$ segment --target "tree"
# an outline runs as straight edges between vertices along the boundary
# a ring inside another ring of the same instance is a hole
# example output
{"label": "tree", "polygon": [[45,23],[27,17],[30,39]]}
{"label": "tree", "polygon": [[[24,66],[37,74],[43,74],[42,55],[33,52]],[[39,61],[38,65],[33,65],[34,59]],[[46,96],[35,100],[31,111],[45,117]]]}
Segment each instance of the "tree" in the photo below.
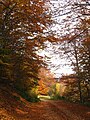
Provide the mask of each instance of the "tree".
{"label": "tree", "polygon": [[7,84],[7,83],[11,82],[13,78],[12,77],[12,64],[10,63],[11,61],[11,49],[10,51],[8,44],[9,46],[9,34],[7,33],[9,33],[8,29],[9,29],[7,26],[8,20],[7,22],[8,15],[5,15],[5,13],[8,14],[5,12],[4,11],[6,8],[8,13],[9,11],[10,13],[10,8],[9,10],[8,6],[5,5],[4,2],[0,1],[0,82],[3,83]]}
{"label": "tree", "polygon": [[[78,1],[74,0],[72,1],[66,1],[62,3],[61,0],[59,3],[55,3],[57,4],[58,4],[58,8],[54,5],[56,4],[54,3],[52,3],[53,8],[55,8],[55,11],[51,14],[53,14],[53,18],[55,21],[57,26],[57,24],[61,27],[57,27],[60,28],[58,32],[57,33],[58,39],[60,36],[60,41],[62,41],[59,48],[56,53],[60,53],[62,58],[62,53],[64,53],[63,56],[65,55],[66,59],[67,57],[71,63],[71,64],[73,67],[73,69],[77,76],[78,86],[79,93],[80,99],[80,100],[82,103],[84,98],[83,93],[83,86],[82,84],[83,80],[83,76],[84,78],[84,82],[87,81],[85,78],[88,78],[90,75],[89,70],[90,64],[89,66],[90,56],[90,41],[89,43],[90,35],[89,36],[90,28],[90,21],[89,16],[90,10],[89,8],[90,4],[88,0],[83,1],[81,0]],[[88,84],[88,85],[85,86],[89,86],[89,83],[88,81]],[[63,50],[65,52],[60,52]],[[87,74],[82,74],[85,72]],[[85,48],[85,52],[84,50]],[[84,53],[86,54],[83,54]]]}
{"label": "tree", "polygon": [[84,99],[89,99],[90,98],[89,93],[90,95],[90,88],[89,90],[90,84],[90,52],[88,48],[89,48],[89,46],[88,42],[83,41],[81,47],[79,49],[79,59],[80,69],[80,73],[82,80],[82,86],[83,84],[82,90],[83,88],[88,90],[85,91],[87,91],[85,96],[85,94],[83,94],[83,99],[85,101]]}
{"label": "tree", "polygon": [[47,69],[42,67],[41,69],[40,67],[39,74],[39,78],[40,80],[38,82],[38,93],[42,95],[46,95],[53,94],[52,91],[52,89],[55,84],[54,75]]}
{"label": "tree", "polygon": [[[1,53],[0,64],[1,65],[0,70],[1,71],[3,67],[4,72],[6,69],[7,71],[7,65],[6,67],[5,65],[9,63],[11,66],[12,67],[8,70],[12,77],[10,78],[12,79],[14,83],[13,82],[14,87],[15,85],[22,89],[27,91],[28,87],[31,89],[32,88],[36,86],[38,78],[38,71],[39,67],[43,65],[43,63],[39,55],[37,55],[36,51],[43,46],[48,37],[48,34],[46,33],[48,28],[52,22],[50,14],[49,15],[48,1],[32,0],[25,0],[27,1],[21,0],[11,0],[5,1],[7,0],[2,1],[2,0],[0,2],[0,48],[3,52]],[[8,58],[11,60],[6,62],[2,59],[3,57],[7,55],[7,51],[8,53]],[[5,74],[4,76],[6,79],[8,75]],[[3,74],[2,71],[0,74]],[[5,66],[5,68],[4,70],[4,66]]]}
{"label": "tree", "polygon": [[71,74],[71,75],[62,76],[60,82],[61,83],[63,83],[64,87],[63,95],[65,98],[66,99],[70,101],[71,101],[75,102],[80,101],[80,96],[78,88],[78,84],[77,77],[75,74]]}
{"label": "tree", "polygon": [[[77,53],[76,57],[77,61],[76,59],[77,63],[77,69],[74,70],[77,71],[78,71],[78,75],[81,82],[79,86],[79,87],[81,90],[82,91],[83,91],[83,87],[81,86],[82,84],[83,79],[85,83],[87,80],[88,85],[89,87],[89,80],[87,79],[90,75],[89,71],[90,63],[89,65],[90,61],[90,48],[89,41],[90,43],[89,38],[90,38],[89,31],[89,26],[90,28],[89,24],[88,20],[89,22],[89,18],[88,15],[89,17],[89,12],[90,10],[88,6],[90,5],[88,1],[87,0],[83,2],[81,0],[79,3],[75,3],[74,6],[75,8],[76,6],[76,12],[78,16],[79,17],[77,17],[79,21],[79,25],[77,25],[77,28],[76,28],[78,32],[78,34],[74,40],[72,41],[77,41],[77,39],[79,43],[75,51],[76,55]],[[81,95],[82,100],[82,102],[84,98],[83,93],[84,92],[79,93],[83,95]],[[83,73],[85,72],[86,74]],[[80,17],[79,15],[80,13]],[[84,82],[83,84],[85,84]],[[87,66],[89,67],[86,67]],[[88,94],[88,91],[87,92]]]}

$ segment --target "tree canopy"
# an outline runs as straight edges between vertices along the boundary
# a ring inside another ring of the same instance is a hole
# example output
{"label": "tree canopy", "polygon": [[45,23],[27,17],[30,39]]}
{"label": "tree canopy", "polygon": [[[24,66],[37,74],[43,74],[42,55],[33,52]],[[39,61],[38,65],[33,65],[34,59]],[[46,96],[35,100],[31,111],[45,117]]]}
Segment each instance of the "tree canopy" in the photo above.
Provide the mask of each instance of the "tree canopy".
{"label": "tree canopy", "polygon": [[52,22],[51,17],[49,10],[49,1],[37,0],[25,0],[27,1],[21,0],[7,0],[9,1],[4,0],[0,0],[0,82],[7,83],[13,83],[14,86],[18,86],[16,87],[22,89],[20,90],[28,91],[28,89],[31,89],[37,85],[38,75],[38,71],[39,69],[43,64],[44,66],[43,61],[39,55],[37,55],[36,51],[38,51],[38,49],[43,47],[44,43],[47,39],[49,35],[49,34],[46,33],[48,28]]}

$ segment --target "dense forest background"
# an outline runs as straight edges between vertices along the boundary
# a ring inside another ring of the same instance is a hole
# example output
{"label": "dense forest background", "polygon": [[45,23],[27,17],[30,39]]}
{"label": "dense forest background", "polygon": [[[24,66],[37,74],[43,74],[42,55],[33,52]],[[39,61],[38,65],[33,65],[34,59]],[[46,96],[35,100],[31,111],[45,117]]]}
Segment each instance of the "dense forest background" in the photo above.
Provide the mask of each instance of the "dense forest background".
{"label": "dense forest background", "polygon": [[[54,98],[55,97],[60,99],[64,98],[71,101],[85,103],[90,103],[90,4],[88,0],[83,0],[85,1],[79,0],[78,2],[74,0],[63,3],[62,2],[58,3],[57,8],[55,1],[51,0],[52,1],[46,0],[8,0],[0,0],[0,85],[8,85],[14,89],[23,97],[29,101],[38,101],[38,94],[50,95]],[[67,76],[62,76],[61,80],[57,82],[54,78],[54,75],[50,73],[50,71],[46,69],[47,65],[45,61],[42,56],[38,55],[37,53],[40,49],[44,49],[49,46],[44,42],[51,42],[52,46],[57,45],[60,47],[56,50],[54,54],[60,54],[60,56],[70,60],[70,64],[73,68],[74,74]],[[61,95],[60,91],[64,91]]]}

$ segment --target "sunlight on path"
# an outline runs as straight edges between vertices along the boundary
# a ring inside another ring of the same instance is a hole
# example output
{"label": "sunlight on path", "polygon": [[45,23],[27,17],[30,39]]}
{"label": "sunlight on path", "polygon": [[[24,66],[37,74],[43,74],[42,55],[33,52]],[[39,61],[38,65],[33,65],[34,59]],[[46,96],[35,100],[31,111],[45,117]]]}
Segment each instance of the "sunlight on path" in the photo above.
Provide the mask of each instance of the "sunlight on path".
{"label": "sunlight on path", "polygon": [[42,101],[47,101],[51,99],[51,97],[50,96],[40,95],[37,97]]}

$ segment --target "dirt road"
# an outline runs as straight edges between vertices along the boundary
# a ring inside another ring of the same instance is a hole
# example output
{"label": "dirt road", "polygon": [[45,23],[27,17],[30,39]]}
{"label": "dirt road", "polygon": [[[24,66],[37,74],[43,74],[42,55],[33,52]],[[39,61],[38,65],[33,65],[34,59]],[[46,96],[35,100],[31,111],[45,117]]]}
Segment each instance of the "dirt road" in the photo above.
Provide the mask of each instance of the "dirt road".
{"label": "dirt road", "polygon": [[37,119],[35,118],[33,119],[33,117],[31,117],[31,120],[85,120],[90,120],[90,108],[89,108],[82,106],[74,104],[66,103],[63,101],[50,101],[46,102],[42,102],[38,105],[36,106],[36,110],[34,107],[35,113],[32,114],[38,117],[37,118]]}
{"label": "dirt road", "polygon": [[66,102],[61,100],[57,101],[48,100],[40,102],[35,103],[31,103],[27,101],[18,94],[12,89],[10,91],[10,89],[8,86],[7,88],[2,86],[1,85],[2,89],[0,89],[0,120],[90,120],[90,107],[82,106],[84,105],[77,104]]}
{"label": "dirt road", "polygon": [[74,104],[63,101],[52,101],[48,100],[48,101],[36,103],[32,103],[28,104],[26,103],[25,105],[21,105],[17,104],[17,106],[15,105],[10,106],[8,105],[9,107],[4,109],[4,108],[2,109],[0,113],[1,113],[0,120],[90,120],[90,108],[88,107],[82,106],[78,104]]}
{"label": "dirt road", "polygon": [[[13,116],[14,116],[13,118],[15,119],[4,119],[7,120],[90,120],[90,108],[76,104],[69,103],[62,101],[48,101],[44,102],[34,103],[29,105],[29,103],[25,108],[21,107],[23,108],[16,108],[14,112],[13,110]],[[3,118],[2,120],[4,120]]]}

